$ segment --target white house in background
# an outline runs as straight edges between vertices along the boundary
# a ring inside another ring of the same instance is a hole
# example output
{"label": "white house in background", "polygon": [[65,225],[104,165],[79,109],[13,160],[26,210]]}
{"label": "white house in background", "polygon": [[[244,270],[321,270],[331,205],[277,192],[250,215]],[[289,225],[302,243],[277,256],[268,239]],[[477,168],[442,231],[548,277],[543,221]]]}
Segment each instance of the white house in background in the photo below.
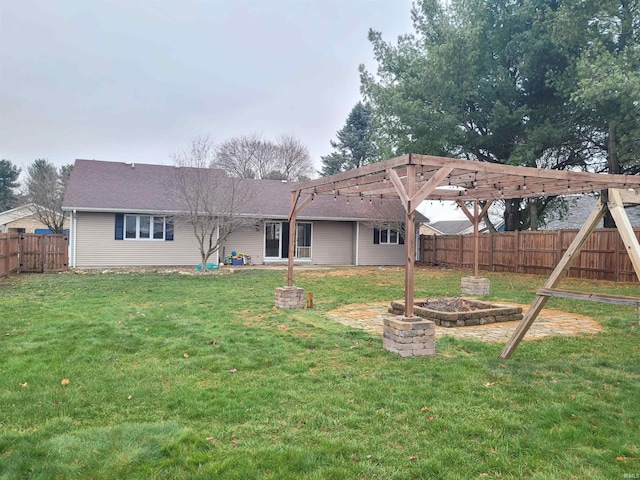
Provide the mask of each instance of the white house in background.
{"label": "white house in background", "polygon": [[[180,203],[166,192],[177,167],[162,165],[133,164],[76,159],[62,205],[70,220],[70,248],[69,263],[72,268],[195,265],[200,263],[200,251],[190,227],[179,222]],[[233,251],[246,254],[254,264],[284,263],[293,254],[296,263],[320,265],[405,265],[404,238],[393,226],[406,217],[400,200],[375,200],[385,208],[377,208],[372,201],[352,199],[348,204],[346,197],[318,195],[297,219],[295,251],[289,252],[288,238],[290,226],[287,220],[291,201],[291,183],[274,180],[243,180],[253,193],[253,198],[240,214],[255,221],[231,234],[212,262],[218,262]],[[228,176],[221,169],[214,172],[223,180]]]}
{"label": "white house in background", "polygon": [[[0,233],[6,233],[10,232],[19,233],[51,233],[48,227],[38,218],[34,204],[33,203],[21,206],[0,213]],[[68,222],[65,221],[64,228],[68,228]]]}
{"label": "white house in background", "polygon": [[[420,225],[420,235],[462,235],[473,234],[474,230],[473,223],[467,219],[462,219],[460,220],[447,220],[424,224]],[[504,230],[504,220],[501,220],[493,224],[498,232]],[[480,234],[489,230],[484,221],[481,221],[478,226]]]}

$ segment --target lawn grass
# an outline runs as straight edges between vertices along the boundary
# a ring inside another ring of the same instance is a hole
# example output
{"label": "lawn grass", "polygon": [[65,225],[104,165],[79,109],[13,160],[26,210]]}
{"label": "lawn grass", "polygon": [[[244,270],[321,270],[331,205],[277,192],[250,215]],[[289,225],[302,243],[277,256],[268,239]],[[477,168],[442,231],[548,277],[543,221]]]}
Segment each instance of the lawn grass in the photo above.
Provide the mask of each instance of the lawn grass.
{"label": "lawn grass", "polygon": [[[596,336],[548,338],[523,342],[508,362],[497,359],[503,345],[448,337],[437,340],[437,357],[403,359],[382,349],[382,338],[332,322],[324,313],[347,303],[388,301],[403,297],[402,268],[296,271],[296,284],[314,293],[314,309],[283,311],[274,308],[274,289],[286,283],[286,271],[252,269],[231,275],[121,274],[24,275],[0,281],[0,478],[288,479],[569,478],[633,478],[640,473],[640,372],[637,309],[553,298],[547,305],[597,318],[606,330]],[[491,300],[529,303],[545,279],[537,276],[491,274]],[[458,295],[462,272],[419,269],[416,274],[416,296]],[[562,288],[640,296],[640,285],[565,279]]]}

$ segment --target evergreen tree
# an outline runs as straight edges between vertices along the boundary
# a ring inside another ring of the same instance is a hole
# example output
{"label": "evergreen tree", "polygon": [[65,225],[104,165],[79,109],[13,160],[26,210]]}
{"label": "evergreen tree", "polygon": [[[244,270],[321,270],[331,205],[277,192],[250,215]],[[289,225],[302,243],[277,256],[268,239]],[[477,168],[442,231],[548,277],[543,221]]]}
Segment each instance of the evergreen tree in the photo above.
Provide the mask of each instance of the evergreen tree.
{"label": "evergreen tree", "polygon": [[[594,157],[587,126],[592,112],[578,107],[573,103],[570,73],[578,70],[570,52],[555,36],[555,24],[561,16],[557,0],[523,0],[519,2],[496,2],[492,0],[419,0],[413,8],[414,34],[400,37],[396,46],[383,41],[380,32],[369,32],[379,68],[374,76],[361,66],[362,91],[370,104],[377,124],[399,153],[418,153],[466,158],[487,162],[555,169],[586,168]],[[535,202],[516,199],[505,203],[506,229],[511,230],[535,227],[536,218],[544,221],[544,211],[555,203],[549,201]]]}
{"label": "evergreen tree", "polygon": [[21,169],[14,165],[10,160],[2,159],[0,162],[0,212],[16,207],[18,198],[14,190],[21,185],[17,181],[21,171]]}
{"label": "evergreen tree", "polygon": [[374,129],[372,120],[371,109],[368,105],[358,102],[350,112],[343,128],[336,133],[337,140],[329,142],[335,151],[328,155],[321,157],[323,165],[321,175],[326,176],[366,165],[380,160],[374,137]]}

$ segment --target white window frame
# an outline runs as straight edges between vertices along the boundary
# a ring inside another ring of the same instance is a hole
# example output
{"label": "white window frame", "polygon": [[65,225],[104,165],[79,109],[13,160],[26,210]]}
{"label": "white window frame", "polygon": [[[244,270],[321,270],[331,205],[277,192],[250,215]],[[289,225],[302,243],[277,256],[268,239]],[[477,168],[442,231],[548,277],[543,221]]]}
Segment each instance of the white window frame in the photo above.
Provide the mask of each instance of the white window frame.
{"label": "white window frame", "polygon": [[[134,215],[130,214],[124,214],[123,233],[123,239],[131,241],[166,241],[167,226],[166,228],[167,220],[166,216],[138,214]],[[149,237],[141,237],[141,217],[149,217]],[[162,219],[162,238],[154,238],[156,219]],[[127,227],[129,218],[135,218],[135,237],[128,236],[128,231]]]}
{"label": "white window frame", "polygon": [[[397,229],[388,225],[379,228],[380,239],[379,244],[382,245],[398,245],[399,243],[400,234]],[[395,235],[395,241],[389,241],[394,233]],[[383,232],[385,232],[386,237],[386,241],[383,242]]]}
{"label": "white window frame", "polygon": [[[313,222],[300,221],[302,222],[296,222],[296,228],[295,251],[294,258],[303,261],[311,261],[313,254],[312,249],[313,245]],[[309,242],[309,246],[300,246],[299,243],[298,232],[298,228],[297,230],[298,225],[309,225],[310,227]],[[308,249],[309,255],[304,257],[299,257],[298,254],[299,249]]]}
{"label": "white window frame", "polygon": [[[282,222],[276,221],[266,221],[264,224],[263,247],[264,252],[263,256],[265,260],[277,260],[281,259],[282,243]],[[278,256],[267,256],[266,245],[266,237],[269,224],[272,224],[277,227],[278,239]]]}
{"label": "white window frame", "polygon": [[[263,254],[265,261],[279,261],[284,260],[281,255],[283,242],[289,242],[288,238],[284,239],[282,234],[283,230],[283,221],[266,221],[264,224],[263,247]],[[296,230],[294,248],[295,250],[294,255],[294,259],[304,262],[308,261],[312,261],[313,251],[312,252],[313,244],[313,222],[307,221],[296,221]],[[309,249],[309,256],[300,258],[297,255],[299,246],[298,243],[297,226],[301,224],[308,224],[311,226],[310,241],[309,247],[300,247]],[[278,225],[279,240],[278,249],[278,257],[271,256],[267,256],[266,247],[266,236],[269,223],[272,224]]]}

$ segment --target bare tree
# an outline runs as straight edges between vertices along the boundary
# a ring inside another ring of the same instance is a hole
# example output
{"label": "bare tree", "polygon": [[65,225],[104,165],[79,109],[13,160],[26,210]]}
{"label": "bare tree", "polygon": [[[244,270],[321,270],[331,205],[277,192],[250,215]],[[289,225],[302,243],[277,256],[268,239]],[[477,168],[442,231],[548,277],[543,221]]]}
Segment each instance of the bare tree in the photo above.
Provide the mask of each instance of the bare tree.
{"label": "bare tree", "polygon": [[278,170],[281,175],[281,179],[289,181],[301,181],[308,180],[314,169],[313,164],[310,158],[308,149],[292,134],[283,134],[277,139],[278,157]]}
{"label": "bare tree", "polygon": [[179,202],[182,213],[176,216],[176,223],[190,226],[198,243],[204,272],[208,258],[216,252],[231,233],[243,226],[255,223],[255,219],[242,215],[244,208],[252,197],[249,181],[244,179],[230,176],[223,170],[211,168],[214,163],[214,145],[208,137],[199,137],[193,140],[190,148],[170,155],[176,169],[168,188]]}
{"label": "bare tree", "polygon": [[235,137],[220,144],[215,150],[213,165],[226,171],[233,177],[265,179],[276,179],[292,181],[308,179],[313,171],[313,167],[307,148],[299,142],[293,134],[282,135],[278,138],[276,143],[262,139],[257,133],[240,137]]}
{"label": "bare tree", "polygon": [[235,137],[220,144],[215,150],[215,154],[212,161],[212,165],[227,171],[232,177],[247,178],[261,178],[272,169],[276,159],[276,147],[271,142],[263,141],[259,135],[255,134],[251,134],[246,136]]}
{"label": "bare tree", "polygon": [[52,233],[63,233],[64,221],[64,215],[61,208],[65,190],[72,171],[72,165],[66,165],[58,169],[51,163],[44,159],[36,159],[27,169],[27,177],[25,183],[26,191],[26,195],[29,201],[34,204],[35,213],[39,220],[49,228]]}

